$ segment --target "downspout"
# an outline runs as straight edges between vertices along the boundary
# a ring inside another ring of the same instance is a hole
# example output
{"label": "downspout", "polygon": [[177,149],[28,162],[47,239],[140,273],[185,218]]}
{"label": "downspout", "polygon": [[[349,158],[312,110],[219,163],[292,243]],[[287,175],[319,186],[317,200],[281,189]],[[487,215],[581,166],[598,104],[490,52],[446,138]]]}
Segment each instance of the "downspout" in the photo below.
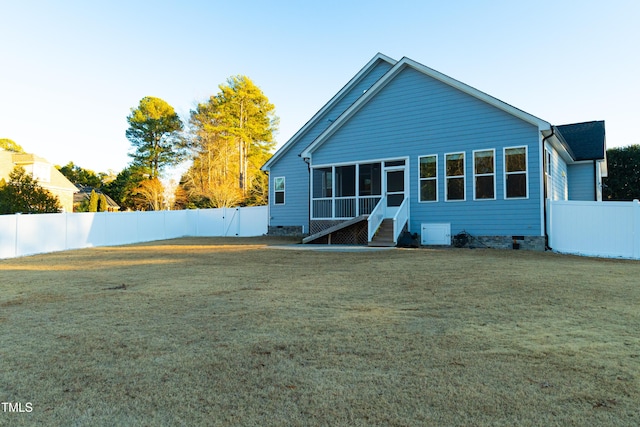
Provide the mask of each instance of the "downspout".
{"label": "downspout", "polygon": [[544,193],[543,198],[543,214],[544,228],[545,246],[545,250],[553,249],[548,246],[548,241],[547,216],[547,194],[549,190],[547,187],[547,180],[545,177],[546,171],[546,167],[545,162],[547,161],[545,153],[545,141],[555,135],[555,127],[551,125],[551,134],[543,138],[541,147],[543,159],[543,170],[542,172]]}
{"label": "downspout", "polygon": [[[311,201],[311,184],[310,163],[310,159],[305,157],[303,160],[307,165],[308,173],[308,178],[307,185],[308,189],[307,194],[308,218],[308,228],[307,232],[310,236],[311,232],[310,233],[311,220],[311,208],[312,210]],[[302,231],[304,236],[305,233],[304,226]]]}

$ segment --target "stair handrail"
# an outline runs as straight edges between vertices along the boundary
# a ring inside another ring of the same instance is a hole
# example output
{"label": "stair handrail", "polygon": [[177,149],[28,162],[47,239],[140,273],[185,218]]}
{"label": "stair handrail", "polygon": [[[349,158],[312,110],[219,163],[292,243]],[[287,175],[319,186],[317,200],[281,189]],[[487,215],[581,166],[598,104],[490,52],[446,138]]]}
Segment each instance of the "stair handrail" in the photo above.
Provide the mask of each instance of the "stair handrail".
{"label": "stair handrail", "polygon": [[385,217],[386,211],[385,212],[386,202],[386,196],[382,196],[381,198],[369,215],[367,219],[368,223],[368,240],[370,243]]}
{"label": "stair handrail", "polygon": [[397,245],[398,238],[401,232],[408,220],[409,216],[409,205],[408,198],[405,197],[403,201],[399,207],[393,218],[393,243]]}

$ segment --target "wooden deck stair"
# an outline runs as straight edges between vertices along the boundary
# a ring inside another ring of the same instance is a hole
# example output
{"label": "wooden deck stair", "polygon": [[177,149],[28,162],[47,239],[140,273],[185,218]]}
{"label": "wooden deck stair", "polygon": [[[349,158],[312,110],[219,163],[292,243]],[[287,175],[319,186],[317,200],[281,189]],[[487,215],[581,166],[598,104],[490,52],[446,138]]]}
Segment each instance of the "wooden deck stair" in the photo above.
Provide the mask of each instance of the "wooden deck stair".
{"label": "wooden deck stair", "polygon": [[393,240],[393,219],[388,218],[383,220],[378,230],[368,245],[371,246],[385,247],[389,247],[396,246]]}

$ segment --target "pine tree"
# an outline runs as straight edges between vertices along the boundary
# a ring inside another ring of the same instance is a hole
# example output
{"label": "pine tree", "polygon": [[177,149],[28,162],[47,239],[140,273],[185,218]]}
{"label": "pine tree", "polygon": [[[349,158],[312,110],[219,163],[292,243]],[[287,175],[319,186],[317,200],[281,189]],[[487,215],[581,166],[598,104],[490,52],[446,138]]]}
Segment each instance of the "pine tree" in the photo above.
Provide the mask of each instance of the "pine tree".
{"label": "pine tree", "polygon": [[150,178],[158,178],[165,167],[171,165],[176,164],[183,160],[185,150],[181,136],[183,124],[173,107],[160,98],[146,97],[140,101],[138,108],[131,110],[131,114],[127,118],[130,127],[126,130],[126,136],[136,151],[131,155],[134,165],[143,167]]}
{"label": "pine tree", "polygon": [[182,185],[191,202],[196,201],[202,207],[234,206],[240,204],[265,204],[268,192],[266,186],[268,181],[260,168],[268,159],[274,146],[273,135],[277,128],[278,120],[274,112],[275,108],[259,88],[247,76],[235,76],[228,79],[226,85],[220,85],[220,92],[191,112],[190,122],[193,136],[191,143],[194,159],[193,165],[183,179]]}

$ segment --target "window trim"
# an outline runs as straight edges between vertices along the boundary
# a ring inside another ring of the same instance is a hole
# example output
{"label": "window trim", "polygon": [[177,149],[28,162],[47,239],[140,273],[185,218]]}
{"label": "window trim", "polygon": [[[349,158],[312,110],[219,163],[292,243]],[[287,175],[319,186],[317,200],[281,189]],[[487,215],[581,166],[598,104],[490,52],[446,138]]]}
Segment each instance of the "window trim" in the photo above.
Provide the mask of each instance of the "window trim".
{"label": "window trim", "polygon": [[[503,176],[504,200],[522,200],[529,199],[529,164],[528,145],[522,145],[520,146],[515,146],[503,147],[503,151],[504,171]],[[507,193],[508,192],[507,183],[507,176],[511,174],[522,174],[522,171],[514,172],[507,172],[507,156],[506,151],[510,149],[519,149],[524,147],[525,153],[525,172],[524,170],[525,178],[525,196],[509,197]]]}
{"label": "window trim", "polygon": [[[444,169],[445,189],[444,187],[445,195],[445,202],[462,202],[466,201],[467,192],[466,189],[466,151],[460,151],[458,152],[452,152],[444,154]],[[463,175],[457,175],[451,176],[447,175],[447,157],[451,155],[455,155],[457,154],[462,154],[463,165]],[[448,178],[463,178],[463,199],[449,199],[448,188]]]}
{"label": "window trim", "polygon": [[[438,165],[439,160],[437,154],[426,155],[418,156],[418,203],[434,203],[439,201],[439,190],[438,186],[439,182],[438,175]],[[435,164],[436,172],[434,177],[425,178],[421,177],[421,158],[435,157]],[[435,200],[422,200],[421,185],[422,181],[426,181],[431,180],[435,181]]]}
{"label": "window trim", "polygon": [[[286,178],[283,176],[277,176],[279,177],[274,177],[273,184],[273,193],[274,197],[273,202],[274,205],[285,205],[286,199]],[[282,190],[277,190],[277,184],[275,183],[279,180],[282,180]],[[278,193],[282,193],[282,202],[280,203],[277,202],[277,198],[276,194]]]}
{"label": "window trim", "polygon": [[[485,201],[496,200],[497,193],[496,182],[496,157],[494,147],[489,149],[483,149],[473,150],[472,154],[473,160],[472,170],[473,174],[473,201]],[[484,176],[493,176],[493,198],[478,198],[476,193],[477,185],[476,177],[482,177]],[[492,159],[493,173],[476,174],[476,153],[480,153],[483,152],[492,152]]]}

